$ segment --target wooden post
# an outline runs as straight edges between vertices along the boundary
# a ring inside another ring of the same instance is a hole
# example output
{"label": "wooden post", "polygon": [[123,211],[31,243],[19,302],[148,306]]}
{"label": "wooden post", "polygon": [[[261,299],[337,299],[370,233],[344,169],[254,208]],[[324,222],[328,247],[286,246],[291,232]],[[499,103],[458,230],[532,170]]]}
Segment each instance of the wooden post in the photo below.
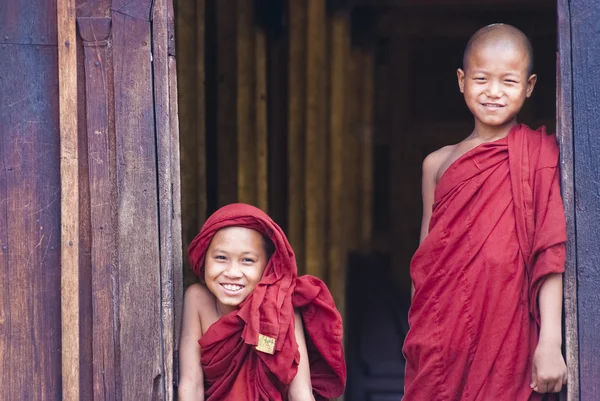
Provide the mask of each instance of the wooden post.
{"label": "wooden post", "polygon": [[326,248],[327,244],[326,235],[326,154],[327,144],[325,132],[325,124],[326,120],[325,109],[326,105],[325,101],[326,67],[325,58],[326,44],[326,10],[325,0],[307,0],[307,48],[306,59],[307,67],[306,90],[306,141],[305,176],[306,231],[305,236],[306,272],[324,279],[326,262]]}
{"label": "wooden post", "polygon": [[568,0],[558,0],[558,46],[557,69],[557,133],[561,150],[561,173],[562,179],[561,186],[567,226],[567,253],[564,278],[564,304],[566,363],[568,367],[568,379],[566,395],[564,393],[562,398],[571,401],[577,401],[579,397],[579,366],[577,284],[575,210],[573,136],[572,87],[571,28],[569,4]]}
{"label": "wooden post", "polygon": [[[256,84],[255,92],[256,118],[256,187],[256,206],[266,212],[268,211],[268,143],[267,88],[267,41],[265,29],[262,25],[255,28],[255,62]],[[275,135],[282,135],[276,131]]]}
{"label": "wooden post", "polygon": [[359,137],[360,167],[360,191],[359,195],[360,205],[359,212],[360,218],[359,241],[360,249],[367,252],[370,248],[373,232],[373,225],[372,220],[373,212],[372,208],[373,190],[373,128],[374,120],[373,116],[374,110],[374,48],[363,49],[362,56],[362,74],[361,113],[361,121]]}
{"label": "wooden post", "polygon": [[[256,66],[254,44],[255,39],[254,24],[254,7],[253,0],[237,0],[236,15],[236,75],[235,79],[237,91],[236,90],[237,157],[238,161],[237,166],[238,185],[237,196],[237,201],[256,205],[257,184],[257,151],[255,114],[256,108],[255,83],[256,77],[255,70]],[[218,50],[227,51],[226,47]],[[227,155],[220,155],[228,159]]]}
{"label": "wooden post", "polygon": [[299,273],[304,273],[306,269],[305,264],[304,211],[305,205],[304,187],[305,183],[304,158],[305,140],[304,142],[306,99],[305,91],[306,73],[305,63],[307,42],[306,31],[306,6],[304,1],[288,0],[289,35],[288,78],[288,140],[287,144],[288,168],[288,237],[295,252]]}
{"label": "wooden post", "polygon": [[79,400],[79,242],[79,214],[78,161],[77,90],[76,15],[75,0],[58,0],[57,8],[59,96],[61,196],[61,284],[62,386],[63,400]]}
{"label": "wooden post", "polygon": [[338,309],[344,317],[345,310],[346,272],[346,257],[347,253],[346,238],[346,219],[348,204],[345,199],[346,191],[344,173],[347,129],[345,108],[346,86],[346,65],[350,47],[350,32],[348,14],[336,13],[329,18],[329,26],[331,31],[329,53],[330,57],[329,68],[330,91],[329,96],[329,173],[328,186],[329,190],[328,215],[329,226],[328,237],[328,283]]}

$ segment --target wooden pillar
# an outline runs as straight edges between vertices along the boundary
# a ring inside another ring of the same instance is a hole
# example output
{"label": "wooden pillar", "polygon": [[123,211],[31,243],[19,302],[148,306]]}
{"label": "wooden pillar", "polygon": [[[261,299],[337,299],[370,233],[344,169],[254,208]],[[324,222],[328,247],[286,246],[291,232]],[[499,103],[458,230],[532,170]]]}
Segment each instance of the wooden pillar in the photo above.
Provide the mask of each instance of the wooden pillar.
{"label": "wooden pillar", "polygon": [[304,213],[306,200],[304,195],[305,181],[304,159],[305,147],[305,121],[306,99],[305,87],[306,79],[306,70],[305,65],[307,42],[307,11],[305,3],[295,0],[288,0],[289,35],[288,78],[288,151],[288,227],[287,234],[296,256],[299,272],[302,273],[306,271],[305,262],[305,242]]}
{"label": "wooden pillar", "polygon": [[361,251],[365,252],[370,251],[373,234],[373,167],[374,119],[374,62],[374,47],[369,47],[362,50],[362,80],[358,83],[362,86],[361,101],[361,120],[359,137],[360,167],[359,180],[360,184],[359,199],[359,214],[360,218],[359,239],[359,244]]}
{"label": "wooden pillar", "polygon": [[345,306],[347,247],[346,237],[347,231],[346,218],[349,213],[346,198],[345,161],[346,139],[348,127],[346,109],[346,67],[350,49],[350,39],[349,16],[343,13],[335,13],[328,18],[328,26],[330,30],[329,51],[329,114],[329,147],[328,158],[329,162],[328,175],[328,267],[328,283],[338,309],[344,317]]}
{"label": "wooden pillar", "polygon": [[77,118],[78,114],[77,93],[77,53],[75,0],[59,0],[57,6],[59,101],[61,196],[61,278],[62,360],[62,400],[79,400],[79,341],[79,216],[78,133]]}
{"label": "wooden pillar", "polygon": [[[256,196],[255,205],[267,213],[268,210],[268,183],[269,179],[268,174],[268,136],[267,93],[267,39],[265,28],[257,25],[255,28],[255,62],[256,84],[255,92],[256,122]],[[274,135],[284,135],[280,132],[274,132]]]}
{"label": "wooden pillar", "polygon": [[347,203],[346,210],[346,216],[347,242],[349,251],[358,251],[360,234],[359,232],[360,216],[359,198],[360,182],[360,167],[359,134],[361,130],[361,110],[362,100],[361,85],[362,81],[361,62],[361,49],[354,45],[351,48],[347,63],[347,78],[346,82],[347,86],[346,96],[347,120],[348,127],[345,137],[345,177],[346,187],[345,202]]}

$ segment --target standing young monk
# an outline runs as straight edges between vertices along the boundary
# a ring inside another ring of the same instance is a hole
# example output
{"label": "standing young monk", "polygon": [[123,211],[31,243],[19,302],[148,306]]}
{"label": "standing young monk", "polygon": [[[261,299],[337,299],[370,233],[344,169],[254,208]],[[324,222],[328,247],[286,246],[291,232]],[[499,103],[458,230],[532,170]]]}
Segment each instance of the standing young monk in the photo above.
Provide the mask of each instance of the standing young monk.
{"label": "standing young monk", "polygon": [[548,393],[559,392],[566,380],[566,368],[561,352],[562,273],[564,269],[566,232],[559,185],[558,150],[555,136],[546,134],[544,127],[535,131],[517,122],[517,115],[534,88],[537,76],[532,73],[533,58],[530,42],[522,32],[512,26],[497,24],[480,29],[470,40],[465,51],[462,68],[457,71],[459,87],[474,118],[474,130],[466,139],[455,145],[445,147],[427,156],[423,163],[423,214],[421,243],[412,260],[413,299],[409,314],[410,329],[403,348],[406,359],[405,401],[438,400],[519,401],[549,399]]}
{"label": "standing young monk", "polygon": [[191,285],[186,292],[180,351],[180,379],[178,391],[180,401],[321,401],[343,394],[346,380],[346,370],[342,342],[342,321],[329,291],[322,281],[312,276],[297,277],[297,269],[294,254],[282,230],[264,213],[255,207],[244,204],[231,204],[220,209],[209,218],[189,247],[189,256],[191,267],[204,283]]}

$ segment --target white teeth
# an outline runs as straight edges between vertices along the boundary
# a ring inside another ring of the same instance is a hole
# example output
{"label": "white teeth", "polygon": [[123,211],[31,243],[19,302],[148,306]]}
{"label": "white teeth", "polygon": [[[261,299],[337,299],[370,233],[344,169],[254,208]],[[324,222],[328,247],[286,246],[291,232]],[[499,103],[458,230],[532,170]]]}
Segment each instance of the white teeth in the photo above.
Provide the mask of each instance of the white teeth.
{"label": "white teeth", "polygon": [[238,291],[242,289],[243,287],[244,286],[229,284],[223,284],[223,287],[228,290],[231,291]]}

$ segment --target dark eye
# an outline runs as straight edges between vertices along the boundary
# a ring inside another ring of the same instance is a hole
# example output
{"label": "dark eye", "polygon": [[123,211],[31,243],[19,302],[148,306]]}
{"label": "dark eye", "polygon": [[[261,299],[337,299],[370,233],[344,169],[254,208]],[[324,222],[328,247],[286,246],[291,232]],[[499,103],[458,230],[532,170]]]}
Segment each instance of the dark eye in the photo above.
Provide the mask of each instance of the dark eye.
{"label": "dark eye", "polygon": [[226,257],[223,255],[216,255],[215,258],[217,260],[226,260]]}
{"label": "dark eye", "polygon": [[485,82],[486,80],[486,78],[482,77],[475,77],[474,80],[478,82]]}
{"label": "dark eye", "polygon": [[517,82],[516,80],[508,79],[504,81],[511,84],[516,84]]}
{"label": "dark eye", "polygon": [[251,258],[244,258],[243,257],[242,262],[246,264],[251,264],[255,263],[255,260]]}

